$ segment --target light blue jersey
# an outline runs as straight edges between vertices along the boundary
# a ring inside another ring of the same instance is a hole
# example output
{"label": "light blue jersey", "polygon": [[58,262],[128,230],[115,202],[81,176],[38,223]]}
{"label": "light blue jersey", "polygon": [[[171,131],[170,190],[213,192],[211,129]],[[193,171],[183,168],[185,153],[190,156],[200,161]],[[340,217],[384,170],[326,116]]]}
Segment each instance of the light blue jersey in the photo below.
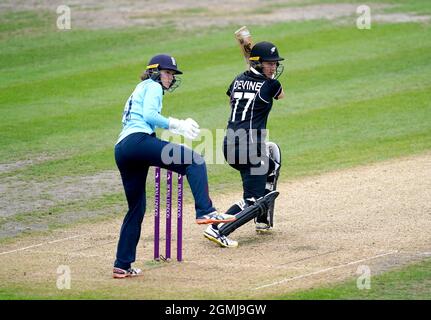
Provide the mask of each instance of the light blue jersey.
{"label": "light blue jersey", "polygon": [[140,132],[151,134],[155,132],[156,127],[168,129],[169,124],[169,120],[160,114],[162,109],[163,91],[161,84],[151,79],[147,79],[138,84],[132,94],[126,102],[122,118],[123,128],[119,136],[118,143],[127,136],[133,133]]}

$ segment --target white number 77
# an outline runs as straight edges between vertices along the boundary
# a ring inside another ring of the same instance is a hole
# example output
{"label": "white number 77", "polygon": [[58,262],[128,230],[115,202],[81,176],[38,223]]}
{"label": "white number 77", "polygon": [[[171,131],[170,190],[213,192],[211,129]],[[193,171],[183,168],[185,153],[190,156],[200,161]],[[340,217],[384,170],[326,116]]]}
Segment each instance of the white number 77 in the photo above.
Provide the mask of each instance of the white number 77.
{"label": "white number 77", "polygon": [[236,100],[233,112],[232,118],[232,122],[235,121],[235,117],[237,108],[239,103],[239,100],[244,99],[242,98],[247,99],[247,102],[242,113],[241,121],[245,120],[246,114],[249,108],[251,103],[254,99],[255,97],[255,93],[247,92],[234,92],[234,99]]}

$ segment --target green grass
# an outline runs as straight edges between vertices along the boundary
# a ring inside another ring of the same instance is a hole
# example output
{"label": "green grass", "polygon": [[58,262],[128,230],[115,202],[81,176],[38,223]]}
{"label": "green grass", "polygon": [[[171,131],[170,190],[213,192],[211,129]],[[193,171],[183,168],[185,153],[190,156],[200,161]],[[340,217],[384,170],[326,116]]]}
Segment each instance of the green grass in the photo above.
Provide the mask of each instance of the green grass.
{"label": "green grass", "polygon": [[[342,141],[344,145],[351,145],[354,152],[345,154],[341,157],[330,157],[319,163],[321,170],[331,169],[347,161],[353,165],[363,163],[357,156],[360,152],[355,145],[361,142],[370,154],[369,159],[383,159],[395,156],[386,152],[394,142],[389,141],[383,145],[376,140],[381,132],[395,133],[391,127],[395,126],[399,129],[394,138],[414,143],[417,147],[400,150],[397,156],[424,151],[430,147],[428,135],[423,136],[430,118],[427,90],[430,86],[430,29],[418,24],[382,25],[367,33],[348,27],[331,28],[327,24],[321,31],[314,31],[321,23],[310,22],[268,27],[255,27],[256,38],[264,38],[280,27],[279,37],[271,36],[270,40],[277,42],[287,58],[285,74],[281,78],[287,93],[287,99],[276,103],[269,122],[270,137],[280,144],[283,152],[294,158],[303,158],[303,151],[327,149],[328,153]],[[0,156],[3,162],[25,159],[42,153],[52,155],[55,159],[24,170],[22,174],[27,178],[45,177],[72,174],[90,174],[101,170],[116,169],[111,152],[119,130],[123,104],[136,82],[136,78],[150,54],[138,60],[134,54],[99,68],[93,69],[100,62],[95,53],[108,50],[108,31],[72,31],[73,47],[70,53],[65,49],[60,50],[67,62],[68,56],[81,57],[79,64],[68,66],[58,74],[45,74],[41,80],[42,74],[27,68],[26,78],[32,85],[8,77],[9,84],[0,94],[2,135]],[[165,96],[164,114],[180,117],[192,116],[206,129],[224,128],[227,118],[228,108],[224,92],[229,81],[241,68],[237,48],[225,41],[226,34],[232,30],[219,30],[199,37],[189,46],[192,53],[187,50],[187,43],[180,47],[180,41],[170,40],[172,51],[177,51],[178,60],[185,71],[183,86],[174,94]],[[53,71],[59,63],[56,51],[50,59],[52,39],[47,45],[34,48],[32,56],[45,56],[41,64]],[[288,159],[289,166],[282,178],[315,172],[316,168],[300,161],[296,164]],[[20,61],[14,68],[30,65],[26,53],[19,50],[23,44],[16,43],[16,50],[8,47],[9,55]],[[118,45],[127,47],[125,39],[133,43],[135,31],[111,31],[113,39],[122,39]],[[210,180],[222,181],[229,175],[229,170],[216,169],[210,165]],[[417,104],[401,104],[398,100],[406,101],[420,93],[421,99],[416,99]],[[206,39],[212,46],[194,51],[200,41]],[[157,52],[167,48],[163,39],[151,50]],[[313,123],[313,139],[304,139],[303,132],[310,132],[309,124]],[[391,114],[393,106],[402,114],[403,119],[394,119]],[[420,118],[421,126],[412,126],[410,117]],[[47,37],[64,38],[64,34],[47,34]],[[379,117],[378,123],[367,125],[373,117]],[[22,42],[28,42],[28,35],[22,35]],[[86,50],[88,43],[92,43],[91,51]],[[384,46],[375,46],[383,41],[388,43]],[[214,59],[207,60],[209,55],[214,55]],[[347,108],[342,117],[339,112]],[[207,117],[214,113],[219,117]],[[345,136],[348,131],[356,133]],[[130,51],[137,46],[134,42]]]}
{"label": "green grass", "polygon": [[[370,289],[358,289],[356,278],[339,284],[281,295],[274,295],[263,297],[260,299],[283,300],[397,300],[431,300],[431,260],[427,259],[422,262],[417,263],[380,274],[375,275],[371,274]],[[109,288],[105,288],[92,291],[76,291],[72,289],[61,291],[46,287],[46,283],[39,283],[31,288],[20,285],[12,285],[5,287],[0,287],[0,300],[59,299],[123,299],[127,298],[127,288],[117,287],[115,294],[110,291]],[[213,299],[219,299],[222,297],[213,297]]]}
{"label": "green grass", "polygon": [[370,0],[366,1],[360,0],[351,0],[347,1],[333,0],[296,0],[283,3],[271,4],[264,6],[260,9],[255,9],[254,12],[259,13],[265,13],[275,11],[280,8],[298,7],[314,5],[319,4],[331,4],[344,3],[362,5],[369,5],[372,9],[371,13],[379,12],[382,10],[378,8],[374,11],[374,5],[379,5],[383,4],[391,7],[387,8],[383,8],[383,12],[407,12],[421,14],[431,14],[431,7],[430,3],[425,0],[408,0],[410,1],[402,0]]}
{"label": "green grass", "polygon": [[[86,201],[84,200],[66,201],[50,207],[14,215],[8,218],[0,217],[0,226],[7,222],[36,223],[40,222],[51,227],[60,226],[64,226],[68,224],[72,221],[77,221],[90,223],[107,217],[120,216],[119,213],[125,210],[126,205],[122,206],[118,206],[118,203],[122,203],[126,200],[123,194],[112,193],[114,194],[105,194],[96,198],[94,197]],[[85,214],[89,212],[98,212],[98,215],[94,214],[91,215]],[[99,215],[103,217],[98,217]]]}
{"label": "green grass", "polygon": [[96,300],[119,299],[119,298],[113,295],[108,292],[92,291],[77,291],[70,289],[60,290],[56,290],[55,294],[47,295],[46,293],[53,289],[48,287],[43,287],[43,284],[38,284],[35,289],[30,289],[27,287],[20,286],[16,286],[5,288],[0,288],[0,300],[71,300],[69,299],[78,300]]}
{"label": "green grass", "polygon": [[386,300],[431,300],[431,259],[392,271],[377,275],[371,275],[370,289],[358,289],[357,284],[357,279],[348,281],[340,284],[319,288],[274,297],[272,295],[269,299],[287,299],[314,300],[327,299],[348,300],[353,299],[357,300],[361,299]]}

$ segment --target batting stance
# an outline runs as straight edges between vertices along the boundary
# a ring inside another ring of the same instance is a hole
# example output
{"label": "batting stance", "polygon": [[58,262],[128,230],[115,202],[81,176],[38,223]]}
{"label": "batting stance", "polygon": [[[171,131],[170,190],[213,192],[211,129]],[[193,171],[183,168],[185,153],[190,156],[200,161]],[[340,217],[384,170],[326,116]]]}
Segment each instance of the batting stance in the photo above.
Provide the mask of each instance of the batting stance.
{"label": "batting stance", "polygon": [[[171,117],[167,118],[161,115],[163,97],[165,92],[173,92],[181,82],[177,75],[182,73],[177,67],[175,59],[171,56],[162,54],[154,56],[149,62],[140,82],[126,102],[122,120],[123,128],[115,147],[115,160],[120,173],[128,204],[128,211],[122,223],[113,272],[113,278],[122,278],[140,275],[142,270],[130,267],[136,257],[136,249],[141,233],[141,227],[146,207],[146,180],[148,172],[150,166],[156,166],[176,172],[182,175],[186,175],[195,201],[196,220],[198,224],[229,222],[236,220],[234,216],[218,213],[214,207],[209,195],[206,165],[202,157],[188,148],[183,146],[158,139],[155,134],[156,127],[163,128],[192,140],[196,138],[200,132],[199,125],[192,119],[181,120]],[[173,162],[169,155],[177,155]]]}
{"label": "batting stance", "polygon": [[208,226],[204,232],[205,237],[223,247],[236,247],[238,242],[226,237],[237,228],[249,221],[255,219],[257,232],[267,232],[273,225],[274,200],[279,194],[275,191],[281,163],[281,155],[279,147],[273,142],[265,143],[267,121],[274,99],[278,100],[284,98],[284,93],[281,83],[277,80],[283,71],[282,60],[275,45],[269,42],[259,42],[254,45],[250,54],[250,65],[249,69],[235,78],[227,90],[227,94],[230,98],[231,112],[227,127],[227,133],[224,139],[224,156],[229,165],[240,172],[243,188],[243,199],[233,205],[226,213],[230,215],[236,215],[237,220],[229,223]]}

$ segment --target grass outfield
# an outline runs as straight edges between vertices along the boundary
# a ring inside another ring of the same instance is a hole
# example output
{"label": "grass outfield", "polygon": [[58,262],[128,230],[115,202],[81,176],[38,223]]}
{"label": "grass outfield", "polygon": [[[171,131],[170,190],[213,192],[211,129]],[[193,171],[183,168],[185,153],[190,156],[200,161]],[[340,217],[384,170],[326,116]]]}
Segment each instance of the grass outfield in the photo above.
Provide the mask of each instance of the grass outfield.
{"label": "grass outfield", "polygon": [[[166,52],[175,56],[184,75],[181,87],[174,93],[165,95],[163,114],[179,118],[192,117],[204,128],[215,129],[225,127],[229,111],[225,90],[233,77],[242,71],[244,64],[232,35],[237,26],[205,29],[191,37],[189,32],[175,30],[171,27],[154,29],[140,27],[106,30],[72,30],[64,32],[54,29],[56,16],[51,13],[26,11],[0,14],[0,165],[42,157],[48,160],[15,170],[0,172],[0,178],[17,177],[23,181],[38,181],[49,183],[68,176],[85,176],[116,169],[113,157],[113,146],[121,129],[121,116],[124,103],[137,83],[140,74],[149,58],[156,53]],[[337,25],[327,20],[278,24],[269,26],[248,25],[255,40],[268,40],[277,44],[280,54],[287,58],[284,74],[280,78],[286,92],[286,99],[274,103],[268,124],[271,139],[279,144],[283,153],[282,181],[299,177],[407,155],[418,154],[431,149],[431,28],[429,24],[410,23],[394,24],[374,23],[371,30],[358,30],[354,23]],[[429,262],[408,269],[419,277],[376,276],[375,293],[350,291],[343,286],[274,298],[409,298],[413,288],[418,288],[420,275],[429,290],[430,266]],[[124,194],[117,193],[79,202],[61,203],[51,209],[48,215],[65,212],[70,208],[90,210],[96,206],[124,205]],[[228,181],[231,188],[240,188],[240,179],[230,180],[233,171],[226,166],[208,165],[210,186],[216,195],[224,192]],[[384,0],[371,2],[397,4],[386,12],[413,11],[423,14],[431,14],[431,7],[427,0],[409,2]],[[47,217],[46,211],[33,211],[0,218],[0,224]],[[0,288],[0,298],[32,298],[16,288]],[[393,286],[400,296],[381,290],[380,282],[404,283]],[[431,298],[425,293],[418,298]],[[336,1],[307,1],[331,3]]]}
{"label": "grass outfield", "polygon": [[[336,285],[296,292],[291,294],[276,296],[267,296],[260,299],[281,300],[353,300],[364,300],[368,299],[385,300],[431,300],[431,259],[425,261],[377,275],[371,275],[370,285],[369,289],[358,289],[356,279]],[[97,291],[81,292],[78,294],[70,294],[66,292],[48,297],[45,292],[41,292],[41,289],[34,289],[18,287],[0,287],[0,299],[5,300],[26,299],[28,300],[35,299],[119,299],[114,293],[110,294],[108,290],[102,291]],[[43,291],[48,290],[45,287]],[[48,291],[53,289],[49,288]]]}
{"label": "grass outfield", "polygon": [[[149,57],[155,52],[169,52],[175,55],[185,73],[182,86],[174,94],[165,96],[164,114],[179,117],[193,116],[204,129],[224,128],[228,114],[227,98],[224,93],[232,78],[243,69],[243,64],[237,48],[232,43],[232,28],[206,31],[195,37],[173,30],[157,31],[159,37],[154,40],[153,31],[135,29],[112,31],[25,32],[16,34],[13,38],[3,37],[1,43],[0,66],[1,70],[0,81],[1,128],[0,157],[4,163],[45,155],[55,159],[14,172],[1,174],[19,174],[24,178],[55,179],[60,176],[91,174],[102,170],[115,169],[112,149],[121,127],[121,115],[124,103],[136,84],[139,75]],[[302,22],[263,27],[251,26],[256,39],[267,39],[277,43],[287,59],[285,72],[280,79],[286,88],[287,98],[275,104],[269,120],[270,138],[280,144],[285,159],[283,179],[399,156],[423,152],[431,147],[430,109],[431,39],[429,26],[421,24],[395,24],[375,25],[371,31],[361,31],[352,26],[337,26],[323,22]],[[213,187],[226,180],[232,172],[224,167],[210,165],[210,180]],[[34,16],[34,24],[40,23]]]}
{"label": "grass outfield", "polygon": [[329,299],[345,300],[350,299],[361,300],[365,299],[390,300],[431,300],[431,260],[429,259],[422,262],[382,274],[371,277],[370,285],[369,289],[358,289],[356,280],[331,286],[313,289],[275,297],[271,296],[270,299],[306,300]]}

